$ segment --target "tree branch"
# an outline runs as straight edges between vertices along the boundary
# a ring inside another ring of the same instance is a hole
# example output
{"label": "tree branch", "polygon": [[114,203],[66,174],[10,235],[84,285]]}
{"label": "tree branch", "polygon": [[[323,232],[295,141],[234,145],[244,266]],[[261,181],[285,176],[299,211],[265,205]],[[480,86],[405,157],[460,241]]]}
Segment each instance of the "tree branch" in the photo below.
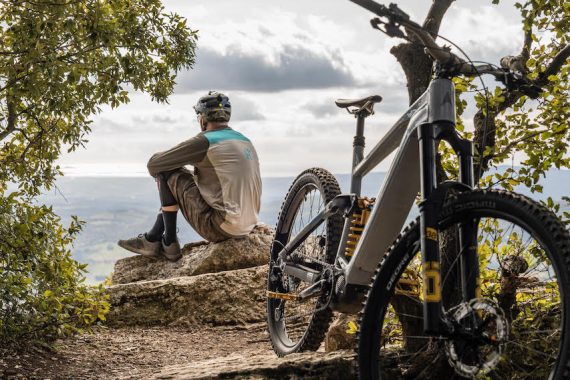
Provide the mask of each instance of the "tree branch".
{"label": "tree branch", "polygon": [[525,62],[530,58],[530,51],[532,44],[532,26],[531,25],[525,32],[524,40],[522,49],[520,55],[524,63]]}
{"label": "tree branch", "polygon": [[7,93],[6,97],[7,107],[7,126],[5,130],[1,132],[0,133],[0,141],[4,140],[10,134],[15,131],[16,127],[16,113],[13,101]]}
{"label": "tree branch", "polygon": [[[518,139],[514,140],[505,146],[500,152],[493,154],[489,156],[489,160],[502,155],[510,153],[510,151],[518,145],[531,139],[543,133],[552,131],[548,130],[539,130],[524,136]],[[555,135],[560,135],[566,133],[566,129],[552,134]]]}
{"label": "tree branch", "polygon": [[[485,147],[480,148],[480,152],[484,150],[486,146],[494,146],[495,130],[496,126],[494,121],[497,115],[502,111],[510,107],[524,95],[524,92],[515,91],[511,91],[504,89],[502,94],[505,98],[505,101],[498,105],[496,109],[490,110],[487,120],[487,131],[483,136],[483,121],[485,117],[482,110],[478,111],[474,118],[474,123],[476,127],[475,134],[475,140],[479,147],[485,140]],[[534,84],[541,87],[547,84],[549,75],[556,75],[560,70],[562,66],[570,56],[570,43],[561,49],[544,72],[540,74],[539,78],[533,82]],[[489,162],[493,157],[493,155],[481,158],[474,172],[479,173],[479,166],[481,166],[481,172],[487,171]],[[523,47],[523,52],[521,52],[521,57],[524,52],[525,47]],[[526,47],[526,38],[525,34],[525,45]],[[505,59],[510,57],[505,57]]]}
{"label": "tree branch", "polygon": [[538,85],[543,85],[547,83],[549,75],[555,75],[559,72],[561,68],[566,62],[570,56],[570,44],[568,44],[562,49],[561,49],[553,59],[550,64],[543,73],[541,73],[539,78],[534,83]]}
{"label": "tree branch", "polygon": [[[489,110],[489,114],[487,117],[487,127],[484,134],[483,129],[485,117],[483,110],[479,110],[474,117],[475,131],[475,141],[481,152],[488,146],[494,146],[495,142],[495,119],[499,113],[510,107],[524,95],[524,93],[516,90],[512,91],[503,88],[502,95],[506,99],[493,110]],[[501,66],[514,71],[518,71],[524,74],[529,73],[525,63],[529,60],[532,43],[532,23],[525,32],[524,40],[522,49],[519,55],[515,56],[508,56],[501,59]],[[541,88],[548,83],[548,76],[557,74],[570,55],[570,43],[561,49],[544,72],[533,83]],[[490,160],[497,155],[493,155],[486,157],[481,157],[479,162],[476,166],[476,173],[487,171]],[[484,142],[485,146],[481,146]]]}
{"label": "tree branch", "polygon": [[[390,53],[396,57],[404,71],[406,76],[409,98],[410,105],[420,96],[424,93],[431,79],[432,60],[424,53],[422,46],[418,44],[406,43],[402,43],[390,49]],[[423,26],[431,33],[436,34],[439,30],[442,19],[454,0],[433,0],[432,4],[425,19]],[[417,38],[412,33],[410,36],[413,40]]]}
{"label": "tree branch", "polygon": [[439,31],[441,23],[443,17],[454,0],[433,0],[432,4],[424,21],[423,27],[428,31],[435,37]]}
{"label": "tree branch", "polygon": [[[510,91],[507,89],[503,89],[501,96],[505,96],[505,100],[499,104],[496,108],[487,110],[489,115],[485,116],[484,109],[480,109],[474,116],[474,124],[475,128],[474,137],[474,141],[478,152],[483,152],[487,146],[495,147],[496,127],[495,120],[496,116],[501,112],[512,106],[524,94],[518,91]],[[480,178],[479,172],[482,175],[489,167],[489,163],[493,156],[480,157],[479,162],[475,163],[475,179],[477,183]]]}
{"label": "tree branch", "polygon": [[524,74],[528,73],[526,63],[530,57],[530,53],[533,40],[532,39],[532,23],[535,15],[531,15],[527,21],[530,20],[529,24],[528,29],[525,30],[523,44],[521,51],[518,55],[514,56],[508,56],[501,58],[500,63],[502,67],[511,70],[520,72]]}

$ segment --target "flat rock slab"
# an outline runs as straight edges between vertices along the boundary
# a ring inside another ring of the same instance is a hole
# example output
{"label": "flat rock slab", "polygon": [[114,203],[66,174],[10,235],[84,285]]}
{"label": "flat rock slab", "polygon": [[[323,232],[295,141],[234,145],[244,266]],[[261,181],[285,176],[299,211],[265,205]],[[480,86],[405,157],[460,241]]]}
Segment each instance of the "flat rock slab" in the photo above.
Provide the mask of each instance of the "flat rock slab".
{"label": "flat rock slab", "polygon": [[162,258],[157,259],[144,257],[139,255],[117,260],[112,276],[112,284],[125,284],[133,282],[163,279],[204,274],[260,266],[268,263],[270,246],[273,236],[273,230],[265,225],[258,225],[251,233],[243,238],[231,239],[218,243],[209,243],[205,241],[187,244],[182,250],[183,256],[175,263]]}
{"label": "flat rock slab", "polygon": [[284,358],[279,358],[272,354],[241,355],[236,353],[228,356],[182,365],[167,366],[152,378],[156,380],[209,379],[221,378],[226,379],[339,379],[347,380],[356,379],[356,372],[354,362],[355,356],[352,351],[339,351],[327,354],[318,352],[303,353],[290,355]]}
{"label": "flat rock slab", "polygon": [[116,326],[130,325],[134,326],[183,325],[193,326],[205,324],[212,326],[231,325],[242,325],[266,320],[266,289],[267,265],[258,267],[193,276],[189,276],[116,285],[109,287],[111,311],[107,319],[110,324]]}

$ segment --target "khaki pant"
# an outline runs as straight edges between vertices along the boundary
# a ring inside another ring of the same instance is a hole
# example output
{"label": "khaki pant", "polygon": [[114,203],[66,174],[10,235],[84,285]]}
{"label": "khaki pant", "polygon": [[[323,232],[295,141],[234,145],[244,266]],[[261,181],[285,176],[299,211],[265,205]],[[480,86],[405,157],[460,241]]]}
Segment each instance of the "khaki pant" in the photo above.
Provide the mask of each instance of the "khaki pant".
{"label": "khaki pant", "polygon": [[223,231],[220,226],[224,220],[224,212],[213,208],[206,202],[200,193],[195,181],[192,173],[186,169],[180,169],[173,172],[169,177],[167,182],[172,194],[176,200],[184,217],[197,233],[209,242],[219,242],[233,237]]}

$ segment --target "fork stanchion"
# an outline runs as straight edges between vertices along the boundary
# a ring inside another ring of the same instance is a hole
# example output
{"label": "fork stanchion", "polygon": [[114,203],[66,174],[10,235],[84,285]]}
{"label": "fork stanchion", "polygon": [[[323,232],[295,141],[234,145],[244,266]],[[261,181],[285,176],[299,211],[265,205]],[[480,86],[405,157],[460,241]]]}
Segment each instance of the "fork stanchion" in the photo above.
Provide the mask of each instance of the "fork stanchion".
{"label": "fork stanchion", "polygon": [[[477,234],[478,230],[478,220],[468,220],[460,224],[460,245],[462,254],[460,259],[463,301],[470,301],[472,298],[481,298],[480,275]],[[460,176],[461,182],[473,188],[475,180],[473,166],[473,146],[471,141],[463,140],[461,146],[456,149],[459,158]]]}
{"label": "fork stanchion", "polygon": [[423,123],[418,129],[421,166],[421,192],[423,197],[420,207],[421,241],[423,288],[424,331],[428,334],[439,334],[441,327],[441,290],[440,257],[437,224],[436,203],[430,200],[430,196],[437,186],[436,171],[436,141],[435,132],[436,124],[430,123]]}

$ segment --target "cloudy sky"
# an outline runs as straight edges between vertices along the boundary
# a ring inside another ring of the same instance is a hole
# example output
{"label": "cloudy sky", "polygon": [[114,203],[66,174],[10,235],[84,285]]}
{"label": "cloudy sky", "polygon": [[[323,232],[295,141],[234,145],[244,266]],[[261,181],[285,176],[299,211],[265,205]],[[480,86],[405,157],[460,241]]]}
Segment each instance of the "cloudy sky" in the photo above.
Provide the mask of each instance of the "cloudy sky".
{"label": "cloudy sky", "polygon": [[[200,132],[192,107],[199,96],[211,89],[226,92],[232,101],[233,111],[231,126],[251,138],[258,151],[263,177],[294,175],[306,167],[322,166],[336,173],[349,173],[355,119],[333,105],[334,98],[359,97],[378,93],[385,99],[376,109],[378,113],[367,120],[367,145],[371,147],[407,107],[407,93],[401,69],[388,49],[397,42],[370,28],[369,21],[371,14],[347,0],[278,1],[256,0],[165,0],[166,9],[181,14],[187,18],[192,29],[200,31],[195,69],[180,74],[175,92],[167,105],[154,103],[144,94],[132,94],[130,103],[113,110],[106,108],[94,118],[94,127],[87,148],[62,157],[61,164],[67,174],[83,174],[146,175],[145,165],[152,153],[165,149]],[[489,1],[456,0],[444,20],[440,33],[458,44],[474,59],[498,63],[499,57],[519,52],[522,41],[519,16],[513,5],[514,1],[504,0],[498,7]],[[431,3],[427,0],[397,0],[398,5],[418,21],[422,21]],[[377,168],[385,171],[387,162]],[[494,81],[488,77],[487,83],[492,86]]]}

